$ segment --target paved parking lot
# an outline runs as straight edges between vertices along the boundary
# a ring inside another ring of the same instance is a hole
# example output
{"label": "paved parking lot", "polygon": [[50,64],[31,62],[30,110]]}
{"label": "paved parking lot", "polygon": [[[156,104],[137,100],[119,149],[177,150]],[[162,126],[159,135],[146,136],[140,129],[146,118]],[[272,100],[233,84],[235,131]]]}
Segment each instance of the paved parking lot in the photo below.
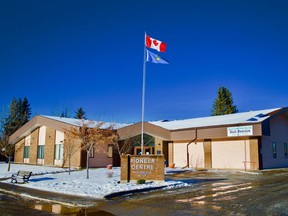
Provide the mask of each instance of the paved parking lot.
{"label": "paved parking lot", "polygon": [[[256,173],[226,172],[221,171],[213,172],[190,172],[166,175],[166,179],[176,180],[180,180],[191,183],[189,187],[167,190],[161,190],[115,198],[111,200],[101,201],[96,203],[89,200],[85,200],[75,197],[61,197],[62,201],[69,200],[85,204],[89,203],[94,205],[93,207],[83,208],[62,207],[58,204],[53,207],[53,202],[45,202],[29,200],[19,197],[8,196],[0,193],[0,204],[2,211],[10,215],[17,215],[19,210],[29,212],[29,215],[50,215],[54,213],[48,212],[55,207],[65,210],[65,215],[93,215],[101,213],[101,215],[186,215],[273,215],[288,215],[288,169],[278,169],[276,170],[269,170]],[[53,194],[46,194],[48,198],[53,199]],[[31,191],[17,191],[21,193],[26,192],[31,193]],[[36,210],[41,206],[41,211]]]}
{"label": "paved parking lot", "polygon": [[257,173],[250,174],[237,172],[208,172],[186,173],[176,174],[168,177],[172,179],[181,179],[187,182],[192,182],[191,186],[186,188],[176,189],[169,191],[159,191],[142,195],[134,195],[131,197],[122,198],[104,203],[100,208],[103,210],[116,215],[208,215],[288,215],[288,169],[279,169],[275,170],[264,171]]}

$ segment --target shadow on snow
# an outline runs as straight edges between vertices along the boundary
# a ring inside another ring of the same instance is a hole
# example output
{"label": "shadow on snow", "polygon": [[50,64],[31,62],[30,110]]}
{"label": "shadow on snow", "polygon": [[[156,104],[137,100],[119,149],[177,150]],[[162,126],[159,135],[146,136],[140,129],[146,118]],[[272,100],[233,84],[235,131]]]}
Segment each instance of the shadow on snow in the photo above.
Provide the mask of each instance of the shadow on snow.
{"label": "shadow on snow", "polygon": [[41,177],[43,178],[31,179],[28,181],[33,182],[38,182],[42,181],[53,180],[57,178],[45,177]]}

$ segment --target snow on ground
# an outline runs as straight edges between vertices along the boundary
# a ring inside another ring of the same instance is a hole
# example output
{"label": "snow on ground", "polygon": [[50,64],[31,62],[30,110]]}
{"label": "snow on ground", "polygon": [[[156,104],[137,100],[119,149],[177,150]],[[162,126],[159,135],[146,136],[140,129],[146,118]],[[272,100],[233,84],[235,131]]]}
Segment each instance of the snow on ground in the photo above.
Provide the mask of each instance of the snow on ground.
{"label": "snow on ground", "polygon": [[[28,188],[32,188],[40,190],[60,193],[73,195],[90,197],[102,199],[106,195],[117,192],[124,191],[128,191],[137,189],[152,188],[163,186],[167,188],[172,188],[188,186],[188,184],[178,181],[150,182],[143,184],[129,183],[119,184],[120,178],[120,168],[116,167],[111,170],[105,168],[89,169],[89,179],[87,179],[86,170],[73,171],[69,176],[67,169],[51,167],[41,166],[14,164],[11,165],[11,172],[7,172],[7,164],[2,163],[0,166],[0,178],[11,177],[12,173],[17,173],[18,170],[22,170],[31,171],[35,174],[44,174],[42,175],[32,175],[28,184],[16,184]],[[10,179],[2,181],[11,185]]]}
{"label": "snow on ground", "polygon": [[30,171],[34,173],[32,174],[40,174],[60,172],[64,172],[68,171],[68,169],[53,167],[34,166],[30,165],[18,164],[11,164],[11,167],[9,172],[7,171],[8,169],[8,164],[6,163],[2,163],[1,161],[0,166],[0,179],[3,178],[7,178],[11,177],[12,174],[16,174],[19,170]]}

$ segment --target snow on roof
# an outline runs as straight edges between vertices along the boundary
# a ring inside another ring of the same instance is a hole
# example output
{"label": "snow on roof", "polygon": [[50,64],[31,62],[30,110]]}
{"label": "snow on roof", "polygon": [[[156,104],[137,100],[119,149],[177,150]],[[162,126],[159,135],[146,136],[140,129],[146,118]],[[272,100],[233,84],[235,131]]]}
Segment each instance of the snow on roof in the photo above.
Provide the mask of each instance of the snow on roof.
{"label": "snow on roof", "polygon": [[[75,126],[81,126],[83,123],[81,119],[71,118],[62,117],[50,116],[42,115],[43,117],[51,119],[68,124]],[[107,122],[105,122],[102,126],[103,129],[107,128],[112,125],[114,129],[119,129],[128,125],[130,124],[125,123]],[[91,127],[95,126],[100,123],[102,122],[102,121],[84,120],[84,123],[87,124],[89,123],[89,125],[91,121],[94,123],[90,125]]]}
{"label": "snow on roof", "polygon": [[190,128],[205,127],[222,125],[241,124],[257,123],[261,122],[270,117],[270,115],[269,114],[273,112],[282,109],[280,108],[275,108],[273,109],[269,109],[256,111],[252,111],[239,113],[216,116],[215,116],[196,118],[183,120],[165,121],[153,121],[148,123],[150,123],[163,128],[170,130],[174,130]]}

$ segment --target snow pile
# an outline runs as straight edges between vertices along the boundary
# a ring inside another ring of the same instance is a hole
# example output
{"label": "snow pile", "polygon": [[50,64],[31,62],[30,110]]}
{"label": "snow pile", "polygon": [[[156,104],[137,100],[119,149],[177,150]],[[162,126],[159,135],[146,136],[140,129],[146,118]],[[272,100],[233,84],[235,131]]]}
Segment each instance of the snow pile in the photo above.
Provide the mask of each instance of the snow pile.
{"label": "snow pile", "polygon": [[196,172],[196,170],[192,168],[182,168],[178,167],[172,168],[167,167],[165,170],[165,174],[167,175],[168,174],[172,174],[186,172]]}
{"label": "snow pile", "polygon": [[[12,164],[13,171],[23,170],[32,171],[33,174],[38,173],[48,173],[43,175],[32,175],[28,184],[17,184],[17,185],[29,188],[72,195],[91,197],[101,199],[106,195],[118,192],[152,188],[165,187],[169,188],[184,187],[189,184],[178,181],[156,182],[149,182],[145,184],[128,183],[122,184],[118,183],[120,180],[120,168],[118,167],[109,170],[105,168],[89,169],[89,180],[86,175],[87,175],[86,170],[82,170],[71,172],[71,175],[67,172],[62,172],[60,173],[56,171],[67,171],[60,168],[46,167],[42,166],[20,165]],[[0,164],[1,175],[2,173],[2,164]],[[10,180],[3,181],[10,184]],[[11,177],[11,175],[7,175],[3,174],[5,176]]]}

